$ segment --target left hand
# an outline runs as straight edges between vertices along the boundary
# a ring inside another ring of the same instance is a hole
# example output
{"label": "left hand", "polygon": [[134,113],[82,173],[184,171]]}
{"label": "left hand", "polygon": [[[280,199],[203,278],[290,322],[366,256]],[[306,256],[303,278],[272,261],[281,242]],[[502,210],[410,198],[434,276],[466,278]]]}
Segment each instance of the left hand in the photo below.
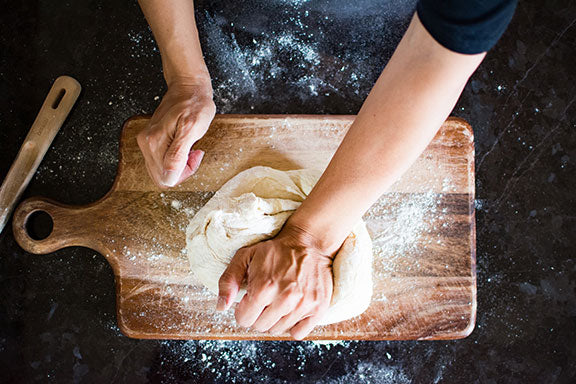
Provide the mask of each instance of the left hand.
{"label": "left hand", "polygon": [[212,99],[212,90],[210,78],[181,78],[173,80],[168,87],[168,90],[149,122],[148,127],[138,134],[137,141],[142,152],[149,175],[156,184],[161,187],[172,187],[178,185],[189,177],[197,170],[204,155],[204,151],[191,149],[194,144],[206,133],[215,114],[215,105]]}
{"label": "left hand", "polygon": [[332,262],[333,254],[323,251],[317,246],[318,242],[308,233],[300,228],[291,226],[287,223],[278,235],[272,239],[238,250],[219,280],[219,296],[217,310],[225,310],[231,307],[240,287],[246,278],[247,292],[236,308],[235,315],[237,323],[244,327],[251,327],[261,332],[267,331],[273,334],[280,334],[289,330],[292,337],[300,340],[307,336],[324,315],[330,304],[333,288]]}

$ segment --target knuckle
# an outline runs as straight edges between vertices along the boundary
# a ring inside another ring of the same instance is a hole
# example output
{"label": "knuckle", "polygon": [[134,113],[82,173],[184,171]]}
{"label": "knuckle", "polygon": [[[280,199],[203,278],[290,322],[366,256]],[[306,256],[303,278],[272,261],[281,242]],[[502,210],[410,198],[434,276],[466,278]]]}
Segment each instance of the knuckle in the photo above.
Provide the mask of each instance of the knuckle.
{"label": "knuckle", "polygon": [[149,136],[147,132],[141,131],[137,136],[137,142],[140,148],[146,147],[149,140]]}
{"label": "knuckle", "polygon": [[290,281],[285,284],[285,292],[289,293],[293,293],[298,291],[298,283],[295,281]]}
{"label": "knuckle", "polygon": [[318,308],[318,306],[319,304],[315,302],[310,300],[306,300],[302,307],[302,312],[305,314],[315,313]]}
{"label": "knuckle", "polygon": [[321,304],[324,300],[324,296],[319,292],[320,291],[314,290],[311,294],[309,298],[312,303],[316,305],[317,305]]}
{"label": "knuckle", "polygon": [[294,300],[298,300],[302,298],[303,297],[303,293],[302,292],[299,288],[297,284],[293,283],[286,288],[285,293],[286,297],[289,299]]}
{"label": "knuckle", "polygon": [[158,141],[162,138],[161,137],[165,135],[165,130],[163,126],[152,126],[147,135],[147,140],[150,141]]}
{"label": "knuckle", "polygon": [[326,312],[330,305],[330,301],[326,300],[327,301],[322,301],[314,305],[311,311],[312,313],[316,315],[320,315]]}
{"label": "knuckle", "polygon": [[320,306],[316,305],[315,305],[311,307],[309,313],[310,316],[316,316],[319,312],[320,314]]}
{"label": "knuckle", "polygon": [[265,299],[268,295],[271,288],[267,287],[262,287],[254,289],[251,292],[251,301],[255,302],[259,302]]}
{"label": "knuckle", "polygon": [[310,299],[310,303],[309,303],[311,307],[315,308],[320,306],[321,302],[321,300],[317,297],[313,297],[315,298]]}
{"label": "knuckle", "polygon": [[205,117],[213,117],[216,111],[216,107],[214,102],[213,101],[209,101],[211,102],[205,104],[203,108],[200,110],[200,114],[204,116]]}
{"label": "knuckle", "polygon": [[196,118],[193,116],[189,115],[184,117],[180,118],[179,123],[179,128],[183,131],[187,132],[188,131],[194,126],[196,122]]}
{"label": "knuckle", "polygon": [[178,128],[180,136],[185,136],[192,135],[196,138],[200,138],[206,131],[208,129],[209,123],[213,116],[205,112],[201,111],[192,116],[187,117],[181,120],[180,126]]}
{"label": "knuckle", "polygon": [[256,279],[255,278],[253,288],[254,286],[254,294],[257,295],[262,294],[270,290],[275,288],[276,284],[275,280],[271,278],[259,278],[261,279]]}

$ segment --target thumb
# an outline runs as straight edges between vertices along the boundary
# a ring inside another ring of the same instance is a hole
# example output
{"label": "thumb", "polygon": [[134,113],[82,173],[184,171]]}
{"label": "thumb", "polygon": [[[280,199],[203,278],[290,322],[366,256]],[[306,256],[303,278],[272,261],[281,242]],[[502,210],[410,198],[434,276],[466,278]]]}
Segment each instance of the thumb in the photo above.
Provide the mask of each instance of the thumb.
{"label": "thumb", "polygon": [[252,258],[252,252],[246,248],[241,248],[236,253],[228,266],[219,279],[219,294],[217,306],[217,311],[223,311],[230,308],[239,291],[241,285],[245,278],[248,267]]}
{"label": "thumb", "polygon": [[189,178],[193,174],[197,171],[204,156],[204,151],[200,150],[191,149],[188,159],[187,163],[184,168],[177,183],[177,185]]}

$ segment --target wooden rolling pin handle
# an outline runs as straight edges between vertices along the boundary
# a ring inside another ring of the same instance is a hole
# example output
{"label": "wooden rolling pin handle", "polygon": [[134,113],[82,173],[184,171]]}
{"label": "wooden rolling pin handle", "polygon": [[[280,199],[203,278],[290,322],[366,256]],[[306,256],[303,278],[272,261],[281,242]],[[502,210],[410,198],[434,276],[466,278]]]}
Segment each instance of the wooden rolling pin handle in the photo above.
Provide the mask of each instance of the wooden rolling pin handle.
{"label": "wooden rolling pin handle", "polygon": [[17,156],[0,188],[0,233],[6,224],[15,205],[29,183],[56,135],[75,103],[81,91],[81,85],[74,79],[67,76],[62,76],[56,79],[43,104]]}
{"label": "wooden rolling pin handle", "polygon": [[[19,245],[28,252],[36,254],[46,254],[69,246],[82,245],[82,242],[75,228],[71,223],[79,222],[78,218],[81,214],[80,209],[58,203],[49,199],[38,197],[34,197],[26,200],[20,204],[14,214],[13,221],[14,236]],[[32,238],[28,231],[27,224],[31,216],[36,212],[43,212],[49,215],[53,224],[51,233],[46,238],[39,240]]]}

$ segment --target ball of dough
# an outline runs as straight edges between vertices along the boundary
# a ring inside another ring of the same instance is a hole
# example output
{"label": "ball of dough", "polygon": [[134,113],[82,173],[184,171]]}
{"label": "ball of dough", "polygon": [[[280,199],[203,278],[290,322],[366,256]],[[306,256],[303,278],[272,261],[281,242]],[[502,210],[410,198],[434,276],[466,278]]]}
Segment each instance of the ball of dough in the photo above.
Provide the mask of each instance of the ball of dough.
{"label": "ball of dough", "polygon": [[[213,293],[218,294],[218,280],[239,248],[251,245],[275,236],[289,217],[298,207],[310,192],[323,172],[310,169],[280,171],[269,167],[257,166],[241,172],[224,184],[206,204],[192,219],[187,228],[187,251],[192,272]],[[333,264],[334,287],[330,307],[320,324],[329,324],[345,320],[360,314],[368,308],[372,294],[372,243],[364,222],[360,221],[355,226],[335,257]],[[242,288],[235,301],[239,301],[246,292]]]}

